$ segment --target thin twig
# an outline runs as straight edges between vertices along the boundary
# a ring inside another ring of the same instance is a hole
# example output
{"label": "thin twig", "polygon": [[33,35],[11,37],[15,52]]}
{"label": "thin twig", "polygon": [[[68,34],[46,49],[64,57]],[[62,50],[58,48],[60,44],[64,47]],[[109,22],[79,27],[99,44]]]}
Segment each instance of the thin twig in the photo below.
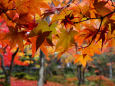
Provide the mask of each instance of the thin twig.
{"label": "thin twig", "polygon": [[7,18],[13,22],[12,18],[11,18],[6,14],[8,13],[4,13],[7,17]]}
{"label": "thin twig", "polygon": [[102,17],[96,18],[88,18],[85,20],[84,20],[77,22],[72,22],[75,24],[79,23],[90,20],[95,19],[99,19],[104,18],[114,13],[115,11],[115,10]]}
{"label": "thin twig", "polygon": [[95,19],[101,19],[99,18],[86,18],[88,19],[77,22],[72,22],[75,24],[79,23],[90,20]]}
{"label": "thin twig", "polygon": [[99,32],[100,32],[101,27],[103,19],[102,17],[100,24],[98,31],[96,33],[92,38],[92,39],[88,45],[84,47],[80,47],[79,50],[81,48],[85,48],[90,46],[93,41],[96,37],[98,33]]}
{"label": "thin twig", "polygon": [[17,10],[14,8],[12,9],[7,9],[10,10]]}
{"label": "thin twig", "polygon": [[91,44],[96,37],[98,33],[100,30],[102,23],[103,19],[106,17],[107,17],[112,14],[115,13],[115,10],[106,15],[102,17],[98,18],[89,18],[85,20],[77,22],[74,22],[75,25],[75,23],[79,23],[93,19],[101,19],[100,25],[98,30],[94,36],[93,36],[91,41],[87,46],[83,47],[79,47],[78,49],[85,48],[91,45]]}

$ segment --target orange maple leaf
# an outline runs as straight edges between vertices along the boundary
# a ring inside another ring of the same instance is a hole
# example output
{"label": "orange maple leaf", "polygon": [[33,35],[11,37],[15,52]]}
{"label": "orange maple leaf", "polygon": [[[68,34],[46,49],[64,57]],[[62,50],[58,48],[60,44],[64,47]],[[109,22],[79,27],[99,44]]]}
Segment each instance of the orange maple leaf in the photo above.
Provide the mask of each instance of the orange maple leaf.
{"label": "orange maple leaf", "polygon": [[32,55],[33,57],[35,53],[38,49],[39,48],[42,50],[46,57],[48,57],[48,52],[46,46],[48,46],[48,44],[51,45],[47,42],[46,38],[47,39],[46,37],[48,36],[50,32],[45,32],[42,34],[38,34],[40,35],[29,38],[32,44]]}
{"label": "orange maple leaf", "polygon": [[[48,4],[43,0],[17,0],[15,1],[16,5],[16,9],[19,14],[31,13],[32,14],[39,13],[37,14],[41,15],[41,11],[40,8],[49,8]],[[33,10],[33,8],[34,8],[34,9]]]}
{"label": "orange maple leaf", "polygon": [[104,6],[109,2],[107,1],[102,1],[98,2],[98,0],[94,0],[94,5],[93,3],[95,10],[98,12],[96,13],[102,16],[103,16],[111,12],[111,10]]}
{"label": "orange maple leaf", "polygon": [[7,33],[5,35],[3,39],[3,40],[9,44],[11,48],[12,48],[17,45],[18,45],[21,50],[23,51],[23,41],[25,38],[25,32],[21,31],[23,32],[19,32],[13,28],[10,28],[10,31]]}
{"label": "orange maple leaf", "polygon": [[87,62],[93,61],[93,60],[89,55],[85,54],[81,55],[75,55],[75,59],[76,58],[74,62],[74,63],[78,63],[78,62],[84,66],[82,67],[85,67]]}

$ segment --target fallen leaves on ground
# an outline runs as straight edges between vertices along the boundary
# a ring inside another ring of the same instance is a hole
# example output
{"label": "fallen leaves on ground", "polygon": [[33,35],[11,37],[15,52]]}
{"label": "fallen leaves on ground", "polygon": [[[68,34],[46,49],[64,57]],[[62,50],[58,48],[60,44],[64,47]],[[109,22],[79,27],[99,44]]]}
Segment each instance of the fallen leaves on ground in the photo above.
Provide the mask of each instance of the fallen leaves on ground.
{"label": "fallen leaves on ground", "polygon": [[[13,77],[11,78],[11,86],[37,86],[37,81],[32,81],[32,80],[23,80],[23,79],[18,79]],[[44,85],[44,86],[65,86],[65,85],[63,85],[59,83],[56,83],[56,82],[49,82],[48,80],[47,84]],[[71,85],[68,85],[68,86],[71,86]],[[1,81],[1,80],[0,80]],[[1,86],[1,85],[0,85]],[[67,85],[66,86],[67,86]]]}
{"label": "fallen leaves on ground", "polygon": [[114,82],[113,82],[108,78],[102,75],[98,75],[100,76],[93,76],[87,77],[87,80],[92,81],[100,81],[101,84],[103,84],[103,86],[115,86]]}

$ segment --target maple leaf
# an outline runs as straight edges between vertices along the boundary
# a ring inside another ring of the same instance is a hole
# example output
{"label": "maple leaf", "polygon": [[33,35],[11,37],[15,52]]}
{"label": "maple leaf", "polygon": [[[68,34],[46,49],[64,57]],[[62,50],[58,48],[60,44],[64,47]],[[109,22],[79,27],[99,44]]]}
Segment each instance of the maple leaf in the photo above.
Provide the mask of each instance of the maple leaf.
{"label": "maple leaf", "polygon": [[108,20],[108,23],[112,24],[111,25],[111,30],[110,30],[112,34],[115,30],[115,12],[110,18],[110,20]]}
{"label": "maple leaf", "polygon": [[[0,15],[6,22],[8,27],[10,26],[14,27],[16,26],[19,28],[12,28],[14,29],[9,28],[10,30],[9,32],[5,32],[0,29],[0,37],[1,41],[0,42],[4,45],[8,44],[12,47],[18,45],[21,50],[23,50],[23,41],[25,38],[25,32],[23,31],[30,32],[27,38],[26,38],[32,45],[32,57],[38,48],[39,48],[43,51],[46,56],[48,56],[47,46],[53,46],[52,39],[52,35],[55,34],[59,33],[59,38],[58,36],[56,40],[57,44],[56,45],[56,51],[60,51],[58,55],[59,57],[69,49],[69,51],[73,44],[75,45],[75,41],[79,48],[77,50],[83,54],[77,61],[81,63],[84,67],[89,59],[91,60],[89,56],[93,56],[96,53],[100,54],[100,46],[104,47],[114,47],[115,45],[115,39],[114,41],[115,35],[115,14],[114,7],[112,1],[104,0],[52,0],[54,6],[49,7],[48,2],[52,3],[51,2],[51,0],[0,0]],[[49,24],[44,20],[39,20],[35,22],[32,22],[36,20],[34,19],[35,15],[39,15],[39,19],[42,19],[41,13],[43,13],[43,18],[47,16],[51,19],[51,23]],[[98,19],[103,21],[99,24],[99,21],[98,22],[93,19],[99,20]],[[80,47],[82,46],[89,45],[84,48]],[[53,17],[48,15],[52,15],[50,14],[54,14]],[[70,30],[72,29],[69,27],[73,27],[74,30]],[[55,30],[57,29],[60,30],[59,32]],[[62,26],[61,30],[58,28]],[[63,28],[64,25],[67,29]],[[60,25],[57,28],[56,25]],[[6,27],[1,27],[5,28],[6,31]],[[44,13],[44,9],[45,7],[45,11]],[[94,25],[95,23],[96,21],[96,25]],[[99,25],[101,26],[98,28]]]}
{"label": "maple leaf", "polygon": [[95,52],[97,54],[101,54],[101,49],[100,51],[101,46],[101,42],[99,41],[98,43],[92,42],[93,43],[88,46],[89,47],[78,49],[80,50],[77,50],[82,52],[82,54],[86,54],[90,56],[94,56]]}
{"label": "maple leaf", "polygon": [[[103,46],[107,41],[109,39],[115,36],[113,35],[114,33],[114,21],[106,17],[105,19],[104,17],[104,19],[101,26],[100,31],[98,34],[98,36],[96,40],[97,42],[101,40],[102,40],[102,45],[101,50],[103,47]],[[111,32],[111,33],[110,34],[110,32]]]}
{"label": "maple leaf", "polygon": [[27,30],[31,30],[37,26],[37,23],[35,22],[31,22],[23,26],[28,29],[25,30],[29,31]]}
{"label": "maple leaf", "polygon": [[82,54],[84,55],[75,55],[76,58],[74,62],[75,63],[81,62],[79,63],[82,64],[84,68],[86,66],[87,62],[93,61],[93,59],[89,56],[86,54]]}
{"label": "maple leaf", "polygon": [[105,36],[107,33],[107,28],[104,28],[106,29],[99,31],[101,32],[100,35],[99,40],[98,38],[97,42],[102,39],[102,45],[101,50],[105,41]]}
{"label": "maple leaf", "polygon": [[63,9],[59,14],[55,14],[53,17],[51,22],[55,22],[56,21],[65,19],[65,16],[69,15],[72,11],[72,10]]}
{"label": "maple leaf", "polygon": [[8,28],[11,30],[7,33],[6,33],[3,39],[4,40],[8,40],[10,42],[7,42],[10,46],[12,48],[18,44],[19,48],[23,51],[23,41],[25,38],[25,32],[21,31],[23,32],[17,32],[19,31],[15,30],[15,28]]}
{"label": "maple leaf", "polygon": [[[19,14],[31,13],[32,14],[38,13],[40,16],[41,14],[40,8],[49,8],[48,4],[43,0],[23,0],[19,1],[21,0],[17,0],[15,1],[16,5],[16,9]],[[33,8],[34,8],[34,9],[33,10]]]}
{"label": "maple leaf", "polygon": [[87,41],[89,44],[89,41],[93,38],[93,41],[96,37],[94,39],[93,36],[94,37],[98,30],[99,29],[97,29],[93,27],[90,28],[87,28],[80,31],[79,30],[79,34],[75,35],[74,40],[75,38],[75,40],[78,44],[78,46],[82,46],[80,45],[84,44],[85,41],[85,45]]}
{"label": "maple leaf", "polygon": [[109,49],[112,48],[112,51],[110,51],[114,53],[115,51],[115,30],[112,34],[111,31],[109,31],[105,37],[106,37],[106,39],[104,45],[103,52],[107,52],[111,50]]}
{"label": "maple leaf", "polygon": [[72,11],[73,10],[63,9],[59,14],[55,14],[53,17],[51,22],[53,22],[60,21],[60,22],[62,25],[63,27],[63,25],[67,28],[71,28],[72,26],[73,24],[74,26],[74,22],[79,20],[79,16],[77,16],[75,17]]}
{"label": "maple leaf", "polygon": [[50,31],[46,31],[48,32],[45,32],[37,37],[36,44],[36,49],[38,49],[44,41],[46,38],[50,33]]}
{"label": "maple leaf", "polygon": [[49,31],[52,33],[50,34],[55,33],[56,33],[56,28],[55,30],[56,24],[57,23],[54,23],[49,26],[47,22],[43,20],[39,20],[37,21],[38,25],[32,30],[31,31],[29,35],[29,37],[35,36],[40,34],[38,33],[41,33]]}
{"label": "maple leaf", "polygon": [[[54,34],[56,32],[55,29],[56,24],[54,22],[53,24],[49,26],[47,22],[43,20],[38,20],[38,24],[37,27],[36,27],[32,30],[31,31],[29,35],[29,37],[31,37],[33,38],[30,38],[30,39],[32,43],[32,56],[33,56],[38,48],[44,43],[46,44],[43,45],[47,46],[48,44],[52,46],[53,46],[52,39],[52,34]],[[47,57],[46,51],[45,53],[44,51],[46,50],[41,50],[44,52]],[[33,37],[34,36],[38,36],[37,37]],[[44,46],[42,48],[46,49],[44,47]],[[46,39],[46,42],[45,41]]]}
{"label": "maple leaf", "polygon": [[[41,39],[42,43],[46,38],[47,43],[52,46],[53,46],[52,39],[52,35],[55,34],[56,34],[56,28],[55,30],[56,24],[57,23],[54,23],[49,26],[47,22],[43,20],[38,20],[38,24],[37,27],[36,27],[32,30],[31,31],[29,35],[29,37],[38,36],[39,36],[39,43]],[[39,46],[38,45],[38,47],[39,47]]]}
{"label": "maple leaf", "polygon": [[[83,25],[83,28],[77,25],[77,27],[76,27],[79,33],[78,34],[74,36],[74,40],[77,42],[78,46],[83,46],[85,43],[85,45],[91,42],[91,41],[95,41],[95,39],[97,39],[96,35],[99,29],[98,29],[96,24],[97,22],[98,25],[99,22],[94,20],[94,21],[90,21],[90,23],[85,22],[84,24],[84,22],[81,24],[79,25]],[[93,24],[94,25],[91,24],[92,22]],[[95,24],[94,22],[95,22],[96,22]]]}
{"label": "maple leaf", "polygon": [[[50,33],[50,31],[46,31],[48,32],[44,32],[40,34],[37,36],[29,38],[29,39],[32,44],[32,55],[33,57],[35,53],[38,49],[40,46],[40,48],[44,53],[46,56],[47,58],[48,56],[48,55],[46,47],[44,46],[47,46],[49,44],[50,46],[50,43],[44,40],[48,39],[46,38]],[[45,48],[46,50],[44,50]],[[47,42],[47,43],[46,44],[46,42]]]}
{"label": "maple leaf", "polygon": [[103,16],[111,12],[111,10],[104,6],[109,2],[107,1],[102,1],[98,2],[98,0],[94,0],[94,5],[93,3],[95,10],[98,12],[96,13],[102,16]]}
{"label": "maple leaf", "polygon": [[14,21],[20,25],[18,26],[23,26],[21,25],[25,26],[24,25],[32,22],[33,20],[32,15],[31,17],[30,13],[22,13],[24,14],[20,14],[19,17],[20,18],[18,18]]}
{"label": "maple leaf", "polygon": [[72,14],[68,14],[70,15],[66,15],[65,17],[66,18],[62,20],[61,23],[63,23],[65,26],[66,28],[68,24],[69,24],[73,25],[73,21],[72,20],[74,19],[74,15]]}
{"label": "maple leaf", "polygon": [[[45,38],[42,39],[42,38],[35,36],[36,37],[32,37],[28,40],[30,40],[32,44],[32,56],[33,58],[35,54],[38,49],[39,47],[45,55],[48,60],[48,52],[46,47]],[[42,41],[41,42],[41,40],[42,40]]]}
{"label": "maple leaf", "polygon": [[89,17],[90,5],[91,1],[89,0],[85,0],[79,1],[81,0],[74,0],[79,2],[77,2],[77,3],[70,7],[70,9],[72,9],[74,15],[79,17],[80,19],[81,20],[85,15],[85,17]]}
{"label": "maple leaf", "polygon": [[71,46],[72,46],[73,43],[74,45],[74,35],[78,33],[77,32],[73,30],[68,31],[70,32],[65,31],[67,30],[61,29],[61,33],[59,35],[59,39],[56,45],[56,51],[59,51],[61,53],[59,55],[61,56],[66,50],[67,52],[67,49]]}
{"label": "maple leaf", "polygon": [[36,52],[36,43],[37,35],[36,37],[32,37],[28,40],[31,42],[32,46],[32,58]]}
{"label": "maple leaf", "polygon": [[0,8],[1,8],[5,10],[11,9],[15,6],[13,6],[14,1],[12,0],[11,1],[7,0],[1,0],[0,3]]}
{"label": "maple leaf", "polygon": [[[67,3],[66,0],[62,2],[63,1],[53,0],[52,1],[53,5],[51,4],[50,8],[46,10],[45,11],[42,15],[43,17],[44,18],[52,14],[55,14],[59,12],[65,8],[70,6],[71,5]],[[66,11],[65,12],[66,14]],[[57,15],[57,17],[58,17],[58,16]]]}
{"label": "maple leaf", "polygon": [[49,59],[48,56],[48,51],[45,44],[43,42],[41,46],[40,47],[40,48],[45,55],[47,59]]}

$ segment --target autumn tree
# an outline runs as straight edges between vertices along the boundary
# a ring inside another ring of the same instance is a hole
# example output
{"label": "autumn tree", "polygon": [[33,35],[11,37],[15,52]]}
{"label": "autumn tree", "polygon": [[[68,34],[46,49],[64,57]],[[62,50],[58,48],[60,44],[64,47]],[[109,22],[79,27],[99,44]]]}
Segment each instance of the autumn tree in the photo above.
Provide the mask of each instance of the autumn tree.
{"label": "autumn tree", "polygon": [[[19,49],[18,47],[17,50],[13,53],[9,52],[7,48],[7,46],[1,49],[2,51],[4,52],[0,53],[0,60],[1,60],[0,64],[4,74],[5,74],[5,83],[2,85],[6,86],[9,86],[10,82],[10,78],[13,67],[14,59]],[[10,66],[9,67],[7,70],[6,66]],[[7,49],[7,50],[6,51],[6,49]]]}
{"label": "autumn tree", "polygon": [[[47,47],[50,46],[55,46],[55,52],[59,52],[58,57],[59,60],[61,56],[61,55],[69,50],[71,50],[76,49],[75,53],[73,52],[69,52],[75,57],[75,61],[74,62],[78,64],[79,75],[79,86],[84,81],[82,77],[84,77],[84,71],[85,68],[88,63],[94,59],[90,58],[96,53],[97,54],[101,54],[103,49],[107,49],[107,47],[113,47],[113,51],[115,51],[115,3],[111,0],[1,0],[0,3],[0,15],[2,18],[6,23],[8,30],[8,32],[0,32],[0,39],[2,43],[6,43],[7,44],[12,48],[18,45],[19,49],[23,52],[23,47],[27,44],[33,45],[32,46],[32,56],[34,57],[35,52],[40,48],[43,53],[44,53],[46,58],[48,58],[48,52]],[[44,19],[48,17],[49,17],[49,22]],[[26,43],[23,43],[25,39]],[[82,70],[83,74],[81,74],[80,70],[81,72]]]}

